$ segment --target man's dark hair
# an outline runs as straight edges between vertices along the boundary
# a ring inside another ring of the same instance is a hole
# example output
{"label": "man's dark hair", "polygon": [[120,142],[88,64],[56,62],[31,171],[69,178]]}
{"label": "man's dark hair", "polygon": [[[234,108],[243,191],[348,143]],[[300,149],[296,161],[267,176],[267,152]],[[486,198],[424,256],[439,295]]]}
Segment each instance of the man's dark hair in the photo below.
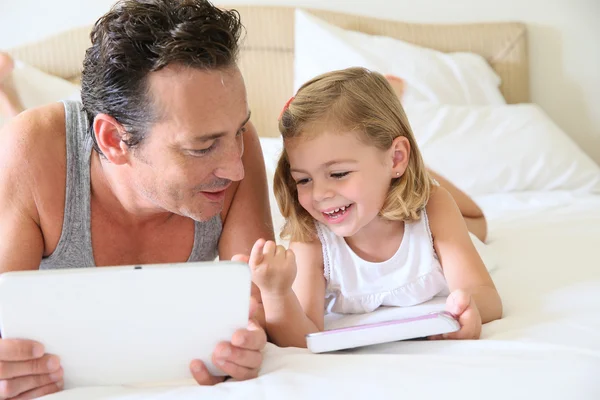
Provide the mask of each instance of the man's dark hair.
{"label": "man's dark hair", "polygon": [[124,143],[133,148],[142,141],[149,128],[158,118],[158,112],[148,90],[148,74],[161,69],[170,64],[174,64],[206,70],[225,68],[235,64],[238,51],[238,43],[242,29],[238,11],[219,9],[206,0],[120,0],[111,10],[97,21],[91,33],[91,46],[86,52],[83,64],[81,98],[90,123],[90,131],[96,151],[101,152],[95,139],[92,126],[95,116],[100,113],[108,114],[117,120],[128,132]]}

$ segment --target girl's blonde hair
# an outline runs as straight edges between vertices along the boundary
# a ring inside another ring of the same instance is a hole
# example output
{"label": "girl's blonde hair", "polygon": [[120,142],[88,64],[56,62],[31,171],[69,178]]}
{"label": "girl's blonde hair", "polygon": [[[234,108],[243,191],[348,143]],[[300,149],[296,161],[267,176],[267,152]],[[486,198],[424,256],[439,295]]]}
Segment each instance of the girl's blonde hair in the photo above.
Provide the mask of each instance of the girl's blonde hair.
{"label": "girl's blonde hair", "polygon": [[[305,83],[285,106],[279,121],[279,129],[283,139],[300,138],[310,134],[312,128],[319,126],[335,127],[337,131],[356,132],[364,143],[384,151],[390,149],[395,138],[403,136],[408,139],[410,146],[408,167],[402,176],[391,181],[387,196],[379,215],[389,220],[413,221],[420,219],[420,212],[428,202],[431,184],[421,155],[404,111],[395,92],[383,75],[363,68],[356,67],[325,73]],[[287,154],[285,148],[279,159],[274,178],[274,193],[281,212],[286,221],[281,234],[281,238],[290,238],[295,241],[310,241],[316,238],[316,233],[313,217],[299,204],[296,184],[291,175]]]}

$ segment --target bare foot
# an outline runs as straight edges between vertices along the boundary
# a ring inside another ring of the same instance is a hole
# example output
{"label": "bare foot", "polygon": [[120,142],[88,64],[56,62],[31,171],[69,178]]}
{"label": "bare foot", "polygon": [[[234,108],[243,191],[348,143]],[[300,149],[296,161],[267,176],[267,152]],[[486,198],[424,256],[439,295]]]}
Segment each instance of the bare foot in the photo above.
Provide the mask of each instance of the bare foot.
{"label": "bare foot", "polygon": [[8,54],[4,52],[0,52],[0,83],[4,81],[12,71],[14,68],[14,63],[11,56]]}
{"label": "bare foot", "polygon": [[10,117],[14,117],[24,110],[24,108],[21,103],[19,97],[14,88],[11,81],[11,74],[14,68],[14,63],[12,57],[6,53],[0,51],[0,115]]}
{"label": "bare foot", "polygon": [[388,81],[394,90],[399,99],[402,100],[402,98],[404,94],[405,89],[405,85],[404,80],[394,75],[385,75],[385,77]]}

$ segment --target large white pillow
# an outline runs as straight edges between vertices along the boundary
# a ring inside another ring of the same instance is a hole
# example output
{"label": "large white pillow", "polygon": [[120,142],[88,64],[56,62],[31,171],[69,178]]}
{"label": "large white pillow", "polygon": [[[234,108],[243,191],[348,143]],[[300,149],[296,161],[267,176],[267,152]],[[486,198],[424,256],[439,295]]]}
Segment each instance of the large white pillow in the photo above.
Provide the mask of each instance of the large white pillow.
{"label": "large white pillow", "polygon": [[318,75],[333,70],[342,69],[354,66],[361,66],[385,74],[395,75],[403,79],[406,85],[403,102],[427,101],[443,104],[474,105],[490,105],[505,104],[505,100],[499,90],[500,78],[481,56],[471,53],[445,53],[421,47],[389,37],[377,36],[342,29],[326,22],[298,8],[295,12],[295,37],[294,88],[295,92],[303,83]]}
{"label": "large white pillow", "polygon": [[563,190],[590,192],[600,191],[600,167],[575,144],[537,105],[531,104],[492,106],[456,106],[419,103],[405,105],[405,110],[427,165],[448,179],[471,196],[508,192]]}

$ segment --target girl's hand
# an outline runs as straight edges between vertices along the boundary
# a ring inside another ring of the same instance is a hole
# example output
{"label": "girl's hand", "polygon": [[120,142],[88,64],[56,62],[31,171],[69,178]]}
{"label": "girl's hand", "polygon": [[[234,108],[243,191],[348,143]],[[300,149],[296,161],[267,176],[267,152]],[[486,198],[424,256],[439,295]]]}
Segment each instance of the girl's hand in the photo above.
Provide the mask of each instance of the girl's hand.
{"label": "girl's hand", "polygon": [[287,293],[291,288],[296,277],[297,269],[295,260],[295,256],[292,250],[288,250],[272,241],[266,241],[260,238],[254,245],[250,256],[249,263],[252,273],[252,280],[259,288],[262,296],[281,295]]}
{"label": "girl's hand", "polygon": [[430,339],[479,339],[481,332],[482,323],[480,314],[478,309],[472,298],[472,296],[463,290],[459,289],[452,292],[448,297],[446,301],[446,310],[455,316],[458,320],[460,327],[458,331],[445,334],[432,336]]}

